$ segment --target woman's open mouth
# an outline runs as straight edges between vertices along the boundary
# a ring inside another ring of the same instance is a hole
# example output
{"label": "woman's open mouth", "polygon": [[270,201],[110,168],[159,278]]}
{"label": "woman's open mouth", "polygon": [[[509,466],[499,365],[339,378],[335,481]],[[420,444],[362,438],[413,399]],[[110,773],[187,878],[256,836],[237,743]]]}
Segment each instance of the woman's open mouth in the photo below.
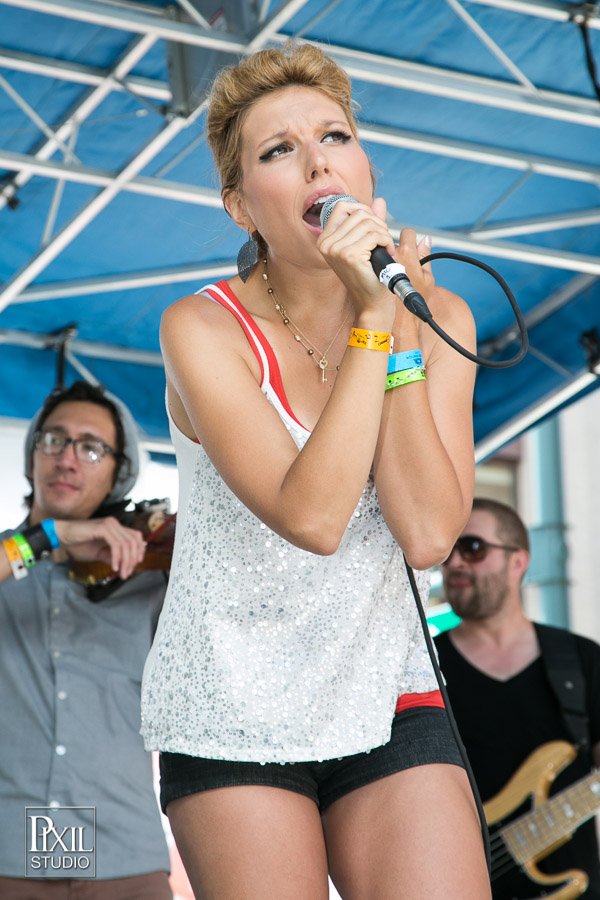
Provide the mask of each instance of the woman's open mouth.
{"label": "woman's open mouth", "polygon": [[340,195],[336,193],[329,193],[317,199],[306,211],[303,216],[303,220],[312,228],[322,230],[321,225],[321,211],[324,203],[329,199]]}

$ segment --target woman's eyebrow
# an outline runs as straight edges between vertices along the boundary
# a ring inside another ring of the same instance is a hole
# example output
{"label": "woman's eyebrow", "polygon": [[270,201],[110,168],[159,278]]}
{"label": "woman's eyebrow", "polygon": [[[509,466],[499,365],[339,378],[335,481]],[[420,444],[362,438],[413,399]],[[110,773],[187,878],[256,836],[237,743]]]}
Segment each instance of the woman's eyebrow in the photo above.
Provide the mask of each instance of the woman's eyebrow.
{"label": "woman's eyebrow", "polygon": [[264,139],[257,144],[257,150],[260,149],[263,145],[268,144],[272,142],[284,139],[289,133],[289,128],[279,132],[268,137],[269,138]]}

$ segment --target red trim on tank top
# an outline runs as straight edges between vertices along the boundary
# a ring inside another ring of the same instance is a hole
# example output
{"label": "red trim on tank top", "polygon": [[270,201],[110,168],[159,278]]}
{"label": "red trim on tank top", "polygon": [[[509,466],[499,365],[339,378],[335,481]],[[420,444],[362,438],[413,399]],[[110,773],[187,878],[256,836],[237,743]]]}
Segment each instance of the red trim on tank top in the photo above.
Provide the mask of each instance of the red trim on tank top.
{"label": "red trim on tank top", "polygon": [[[227,295],[236,309],[230,311],[236,316],[248,338],[251,347],[259,363],[261,371],[261,383],[263,383],[265,375],[262,361],[254,343],[251,339],[251,335],[258,340],[267,357],[269,368],[269,382],[288,415],[301,427],[306,431],[310,431],[298,419],[293,413],[286,396],[278,363],[272,347],[253,318],[246,310],[230,288],[227,281],[221,280],[214,285]],[[214,300],[224,306],[222,301],[217,294],[213,293],[209,286],[203,289]]]}
{"label": "red trim on tank top", "polygon": [[431,692],[419,693],[409,693],[399,696],[395,711],[397,713],[406,709],[417,707],[435,707],[446,708],[440,691],[436,690]]}

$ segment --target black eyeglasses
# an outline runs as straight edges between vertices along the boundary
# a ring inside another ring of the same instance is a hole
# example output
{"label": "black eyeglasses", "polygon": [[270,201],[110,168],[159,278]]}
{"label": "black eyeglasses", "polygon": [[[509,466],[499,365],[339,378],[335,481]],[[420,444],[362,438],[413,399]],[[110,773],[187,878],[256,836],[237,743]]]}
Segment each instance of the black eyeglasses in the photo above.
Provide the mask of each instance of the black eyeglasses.
{"label": "black eyeglasses", "polygon": [[491,548],[496,548],[508,551],[516,551],[520,548],[514,546],[504,545],[489,542],[482,538],[470,535],[462,535],[456,542],[451,552],[442,565],[447,565],[456,550],[462,559],[468,563],[476,563],[484,560]]}
{"label": "black eyeglasses", "polygon": [[116,451],[101,440],[87,437],[74,439],[59,432],[47,430],[34,432],[34,446],[47,456],[60,456],[69,444],[72,444],[74,453],[79,461],[89,464],[96,464],[102,461],[107,453],[115,457]]}

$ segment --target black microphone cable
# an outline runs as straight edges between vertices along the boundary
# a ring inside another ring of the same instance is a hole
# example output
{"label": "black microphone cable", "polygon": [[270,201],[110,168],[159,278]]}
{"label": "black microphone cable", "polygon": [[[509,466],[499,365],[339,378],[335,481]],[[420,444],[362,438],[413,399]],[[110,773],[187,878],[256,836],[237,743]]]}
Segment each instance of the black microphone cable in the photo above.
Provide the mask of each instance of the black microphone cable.
{"label": "black microphone cable", "polygon": [[[376,246],[371,253],[371,263],[375,273],[383,284],[400,298],[407,309],[431,327],[434,332],[459,353],[480,366],[491,368],[506,368],[514,365],[523,359],[527,352],[529,345],[526,323],[513,294],[505,279],[492,267],[475,258],[452,252],[437,252],[420,259],[421,266],[436,259],[452,259],[478,267],[492,276],[500,286],[508,299],[515,315],[520,335],[520,348],[516,355],[507,360],[494,361],[472,353],[460,345],[437,324],[423,297],[414,288],[406,276],[404,266],[396,262],[384,247]],[[357,199],[349,195],[332,195],[323,202],[320,216],[322,228],[325,227],[336,204],[340,201],[356,203]]]}
{"label": "black microphone cable", "polygon": [[404,556],[404,562],[427,647],[441,695],[444,701],[447,717],[467,774],[479,817],[487,869],[491,879],[491,849],[488,829],[482,802],[471,765],[454,716],[444,679],[438,663],[437,656],[432,639],[413,570]]}
{"label": "black microphone cable", "polygon": [[421,265],[436,259],[452,259],[476,266],[491,275],[499,284],[511,304],[519,329],[521,346],[516,355],[509,359],[497,361],[487,359],[471,352],[461,346],[436,323],[427,305],[421,296],[415,291],[404,301],[407,308],[425,322],[445,341],[463,356],[482,366],[490,368],[505,368],[510,367],[521,361],[528,351],[529,343],[526,323],[512,291],[505,280],[497,271],[487,264],[475,258],[452,252],[441,252],[428,255],[420,260]]}

